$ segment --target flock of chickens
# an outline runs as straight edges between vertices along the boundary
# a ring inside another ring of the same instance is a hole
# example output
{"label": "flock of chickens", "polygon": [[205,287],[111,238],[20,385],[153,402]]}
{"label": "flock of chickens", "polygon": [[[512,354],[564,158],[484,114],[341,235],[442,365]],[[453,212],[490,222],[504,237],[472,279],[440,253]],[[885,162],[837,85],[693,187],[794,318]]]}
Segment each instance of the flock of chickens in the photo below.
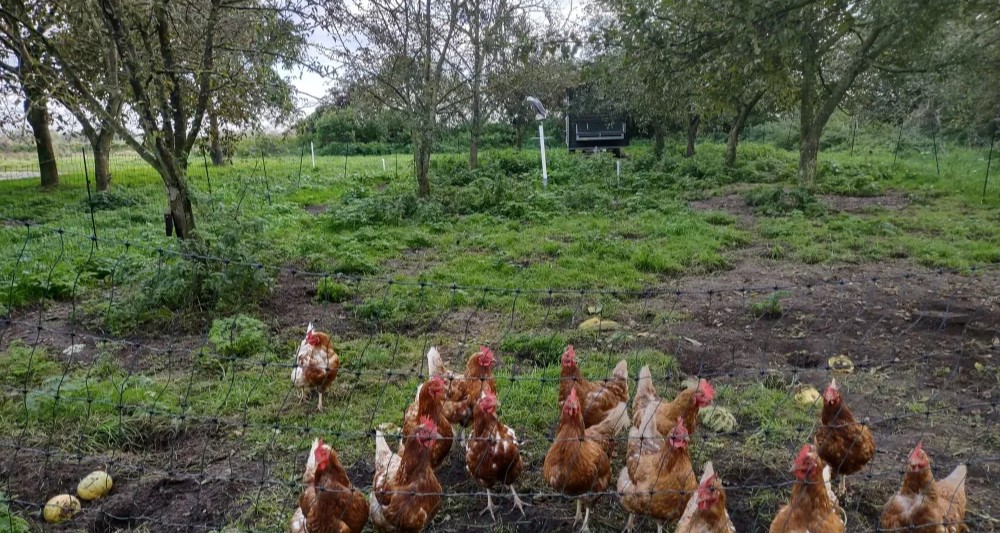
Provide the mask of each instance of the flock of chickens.
{"label": "flock of chickens", "polygon": [[[628,429],[626,461],[614,486],[624,508],[630,513],[626,531],[633,530],[635,514],[652,517],[659,533],[668,524],[675,524],[678,533],[730,533],[736,531],[726,510],[726,496],[720,477],[707,462],[698,480],[689,455],[690,434],[696,430],[699,410],[713,402],[714,388],[705,378],[678,394],[672,402],[663,401],[656,392],[648,366],[640,369],[636,392],[632,399],[633,415],[628,416],[629,384],[627,361],[621,360],[607,379],[591,382],[582,377],[572,345],[562,355],[559,394],[561,413],[556,435],[544,459],[543,478],[555,490],[577,500],[576,522],[587,532],[591,502],[610,489],[618,434]],[[435,347],[427,355],[430,378],[418,387],[415,400],[405,411],[400,443],[394,453],[381,431],[376,432],[375,472],[370,499],[352,485],[334,450],[320,439],[314,440],[303,478],[304,489],[291,522],[291,533],[361,532],[369,519],[378,531],[419,532],[429,525],[440,508],[442,489],[434,471],[444,463],[456,439],[464,449],[467,473],[487,492],[487,512],[494,516],[492,492],[498,485],[510,488],[516,508],[525,513],[514,486],[524,468],[515,431],[500,422],[493,369],[499,361],[487,346],[470,356],[462,374],[448,369]],[[823,393],[822,419],[811,444],[804,444],[791,465],[795,479],[789,502],[778,511],[770,526],[770,533],[844,533],[846,516],[831,485],[832,476],[840,477],[840,494],[846,491],[845,476],[860,472],[873,458],[876,447],[869,429],[854,419],[833,380]],[[910,454],[901,487],[883,509],[881,530],[932,533],[964,532],[966,465],[960,465],[946,478],[934,481],[928,456],[919,442]],[[297,353],[292,379],[294,386],[319,392],[319,407],[341,364],[326,334],[315,331],[311,323]],[[452,429],[456,424],[463,428],[457,440]]]}

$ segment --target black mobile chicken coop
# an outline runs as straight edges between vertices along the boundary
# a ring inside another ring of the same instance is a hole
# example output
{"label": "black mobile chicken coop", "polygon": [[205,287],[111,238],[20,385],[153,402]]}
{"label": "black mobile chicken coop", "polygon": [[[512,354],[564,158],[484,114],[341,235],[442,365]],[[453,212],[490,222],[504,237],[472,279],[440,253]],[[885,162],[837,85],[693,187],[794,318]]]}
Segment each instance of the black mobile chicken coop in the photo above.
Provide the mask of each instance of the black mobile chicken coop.
{"label": "black mobile chicken coop", "polygon": [[608,115],[567,115],[566,120],[566,140],[569,152],[611,150],[617,157],[621,157],[621,149],[629,145],[630,136],[626,120],[619,117]]}

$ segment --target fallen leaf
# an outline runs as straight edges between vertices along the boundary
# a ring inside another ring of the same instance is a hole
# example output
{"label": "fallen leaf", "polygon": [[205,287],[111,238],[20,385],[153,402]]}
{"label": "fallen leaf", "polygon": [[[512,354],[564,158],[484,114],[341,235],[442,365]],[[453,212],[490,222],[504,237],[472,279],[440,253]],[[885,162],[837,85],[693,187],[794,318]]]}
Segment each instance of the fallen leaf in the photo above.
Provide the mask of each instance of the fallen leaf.
{"label": "fallen leaf", "polygon": [[621,329],[621,326],[615,321],[593,317],[581,323],[578,327],[578,329],[588,331],[615,331]]}
{"label": "fallen leaf", "polygon": [[694,339],[687,337],[683,337],[686,341],[690,342],[693,346],[699,347],[703,345],[702,343]]}

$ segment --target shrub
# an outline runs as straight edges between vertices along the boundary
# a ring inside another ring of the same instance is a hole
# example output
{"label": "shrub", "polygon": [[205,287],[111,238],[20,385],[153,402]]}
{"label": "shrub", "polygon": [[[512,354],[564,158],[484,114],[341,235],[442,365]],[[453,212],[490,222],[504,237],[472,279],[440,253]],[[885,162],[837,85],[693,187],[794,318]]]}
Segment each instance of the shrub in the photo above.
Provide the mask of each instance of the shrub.
{"label": "shrub", "polygon": [[780,187],[757,188],[748,192],[745,198],[746,204],[754,209],[757,213],[767,216],[782,216],[799,212],[808,216],[815,216],[823,213],[824,209],[822,205],[811,192],[800,189],[791,189],[787,190]]}
{"label": "shrub", "polygon": [[265,324],[257,319],[244,314],[239,314],[235,316],[214,320],[209,333],[209,339],[221,355],[232,357],[249,357],[265,350],[267,346],[267,337]]}
{"label": "shrub", "polygon": [[0,531],[11,533],[28,533],[30,530],[27,521],[12,511],[6,502],[9,498],[4,492],[0,492]]}
{"label": "shrub", "polygon": [[[95,211],[113,210],[124,207],[131,207],[141,205],[143,201],[138,195],[126,189],[120,188],[114,188],[110,190],[94,193],[89,203]],[[85,198],[80,202],[85,210],[89,209],[88,204],[88,199]]]}
{"label": "shrub", "polygon": [[5,290],[0,291],[0,296],[10,308],[16,308],[28,305],[42,299],[65,300],[72,298],[77,276],[61,263],[49,272],[50,268],[22,271]]}
{"label": "shrub", "polygon": [[353,292],[348,286],[328,278],[323,277],[317,284],[315,298],[319,302],[341,303],[348,300],[353,296]]}
{"label": "shrub", "polygon": [[20,339],[16,339],[11,342],[6,351],[0,354],[0,384],[10,387],[24,387],[31,388],[39,386],[46,378],[61,374],[60,365],[52,358],[44,347],[32,348],[25,344]]}
{"label": "shrub", "polygon": [[781,299],[789,296],[789,293],[782,291],[778,291],[759,301],[752,303],[749,308],[750,314],[753,318],[776,319],[781,317],[783,313]]}
{"label": "shrub", "polygon": [[519,360],[532,362],[539,365],[552,365],[558,362],[564,348],[568,342],[565,336],[558,334],[546,335],[516,334],[504,338],[499,347],[500,352],[513,354]]}

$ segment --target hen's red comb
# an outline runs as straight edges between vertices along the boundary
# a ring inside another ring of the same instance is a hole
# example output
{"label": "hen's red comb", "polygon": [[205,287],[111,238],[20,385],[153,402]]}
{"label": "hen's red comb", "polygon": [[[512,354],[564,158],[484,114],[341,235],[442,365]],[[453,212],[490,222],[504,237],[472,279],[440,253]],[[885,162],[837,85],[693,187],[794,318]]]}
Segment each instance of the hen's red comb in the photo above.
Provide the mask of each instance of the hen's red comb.
{"label": "hen's red comb", "polygon": [[801,462],[805,460],[810,454],[812,450],[812,446],[809,444],[805,444],[800,450],[794,462]]}
{"label": "hen's red comb", "polygon": [[714,395],[715,393],[714,388],[711,384],[707,379],[701,379],[699,382],[699,390],[702,392],[704,396],[710,400],[714,399]]}

